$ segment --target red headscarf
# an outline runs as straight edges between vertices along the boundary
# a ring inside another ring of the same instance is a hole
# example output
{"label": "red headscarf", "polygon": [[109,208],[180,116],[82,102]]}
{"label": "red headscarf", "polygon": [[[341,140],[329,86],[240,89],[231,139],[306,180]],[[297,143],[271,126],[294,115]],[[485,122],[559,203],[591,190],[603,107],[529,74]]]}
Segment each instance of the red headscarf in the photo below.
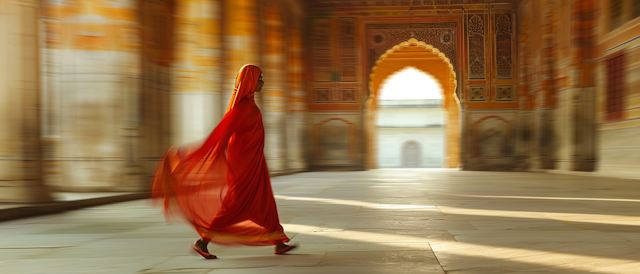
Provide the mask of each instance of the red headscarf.
{"label": "red headscarf", "polygon": [[247,64],[242,67],[239,71],[231,100],[230,100],[227,112],[231,110],[242,98],[248,98],[254,101],[254,93],[257,83],[262,72],[260,68],[254,65]]}

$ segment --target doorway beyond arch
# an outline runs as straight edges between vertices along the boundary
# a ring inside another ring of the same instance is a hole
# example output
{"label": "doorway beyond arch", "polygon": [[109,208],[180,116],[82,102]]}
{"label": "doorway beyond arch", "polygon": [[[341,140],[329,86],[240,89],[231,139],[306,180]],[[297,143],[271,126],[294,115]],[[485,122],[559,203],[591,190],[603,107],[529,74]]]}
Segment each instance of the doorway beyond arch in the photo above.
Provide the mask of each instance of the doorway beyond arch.
{"label": "doorway beyond arch", "polygon": [[446,114],[446,138],[444,167],[455,168],[460,164],[460,104],[455,92],[457,87],[456,74],[449,59],[436,48],[413,38],[391,48],[378,59],[370,75],[369,89],[370,95],[365,105],[366,147],[367,156],[364,161],[366,169],[377,168],[376,131],[376,111],[378,107],[377,99],[381,86],[389,76],[406,67],[410,66],[429,74],[439,81],[442,86],[444,100],[443,105]]}
{"label": "doorway beyond arch", "polygon": [[401,163],[402,167],[421,167],[421,148],[420,143],[414,140],[410,140],[403,143],[401,153],[402,161]]}

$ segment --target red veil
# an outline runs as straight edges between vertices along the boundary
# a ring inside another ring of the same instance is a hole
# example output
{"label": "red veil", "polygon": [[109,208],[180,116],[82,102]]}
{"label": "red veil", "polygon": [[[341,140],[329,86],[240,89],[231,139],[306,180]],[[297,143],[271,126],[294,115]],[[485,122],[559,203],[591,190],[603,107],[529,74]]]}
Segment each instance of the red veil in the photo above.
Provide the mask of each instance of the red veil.
{"label": "red veil", "polygon": [[280,224],[264,153],[264,130],[261,113],[254,101],[254,91],[262,71],[254,65],[245,65],[240,70],[227,112],[219,124],[201,146],[182,145],[178,148],[173,147],[164,153],[153,176],[152,197],[164,199],[164,207],[167,217],[178,214],[185,217],[194,227],[201,237],[221,245],[241,244],[246,245],[275,245],[289,241]]}

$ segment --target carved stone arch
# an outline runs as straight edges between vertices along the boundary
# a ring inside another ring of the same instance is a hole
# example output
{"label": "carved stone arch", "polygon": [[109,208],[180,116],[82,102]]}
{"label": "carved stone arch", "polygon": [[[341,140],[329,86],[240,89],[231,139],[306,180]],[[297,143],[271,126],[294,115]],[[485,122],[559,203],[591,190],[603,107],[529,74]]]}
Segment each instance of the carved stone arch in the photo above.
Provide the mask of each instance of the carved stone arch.
{"label": "carved stone arch", "polygon": [[[376,168],[376,128],[375,121],[377,105],[378,92],[382,82],[395,72],[408,66],[412,66],[433,76],[442,85],[444,93],[444,100],[443,107],[446,113],[447,128],[446,132],[445,157],[445,167],[458,167],[460,160],[460,102],[455,91],[457,86],[457,76],[453,65],[448,57],[438,49],[424,42],[411,38],[392,47],[379,57],[372,69],[370,76],[369,89],[370,95],[365,104],[366,147],[367,153],[365,164],[365,168]],[[430,62],[428,66],[425,62],[417,62],[406,64],[397,61],[397,54],[408,51],[419,52],[423,52]]]}
{"label": "carved stone arch", "polygon": [[[380,56],[376,62],[369,76],[369,90],[372,97],[377,97],[377,92],[380,85],[374,86],[374,82],[373,79],[376,74],[378,67],[390,54],[395,52],[403,48],[411,46],[418,46],[423,48],[427,51],[433,52],[436,55],[446,64],[450,71],[451,80],[453,84],[453,90],[455,91],[457,84],[456,78],[457,76],[453,66],[449,59],[439,50],[431,45],[425,43],[418,40],[414,38],[412,38],[407,41],[401,43],[393,47]],[[457,102],[459,102],[459,99],[455,93],[453,95]]]}

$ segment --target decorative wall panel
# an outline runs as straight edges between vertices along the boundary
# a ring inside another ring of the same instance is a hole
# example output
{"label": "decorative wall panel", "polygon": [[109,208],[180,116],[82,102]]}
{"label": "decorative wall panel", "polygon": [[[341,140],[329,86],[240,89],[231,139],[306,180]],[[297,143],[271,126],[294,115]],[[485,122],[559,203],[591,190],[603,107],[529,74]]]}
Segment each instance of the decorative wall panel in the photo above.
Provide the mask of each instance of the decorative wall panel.
{"label": "decorative wall panel", "polygon": [[512,79],[512,25],[511,14],[496,14],[495,17],[496,49],[496,75],[498,79]]}
{"label": "decorative wall panel", "polygon": [[319,156],[323,158],[348,158],[350,124],[346,123],[341,120],[330,120],[330,121],[323,123],[319,126],[320,130],[320,141],[321,153]]}
{"label": "decorative wall panel", "polygon": [[490,112],[480,111],[470,113],[468,122],[471,138],[471,155],[474,157],[485,157],[498,159],[504,157],[509,157],[513,156],[514,141],[513,136],[513,123],[515,115],[513,113],[497,112]]}
{"label": "decorative wall panel", "polygon": [[[412,5],[413,7],[422,6],[432,7],[435,6],[440,7],[450,5],[458,5],[470,3],[471,4],[486,4],[489,0],[374,0],[367,1],[347,0],[305,0],[309,2],[309,7],[313,10],[317,9],[340,8],[368,7],[379,6],[408,6]],[[509,3],[510,0],[492,0],[493,3]]]}
{"label": "decorative wall panel", "polygon": [[468,88],[470,89],[469,97],[469,100],[472,101],[486,101],[486,91],[485,86],[472,86]]}
{"label": "decorative wall panel", "polygon": [[453,22],[444,22],[442,23],[425,23],[369,24],[367,26],[367,42],[369,46],[369,63],[370,67],[374,66],[377,59],[389,49],[398,44],[413,38],[431,45],[444,53],[454,67],[457,72],[457,54],[456,50],[457,40],[456,35],[457,23]]}
{"label": "decorative wall panel", "polygon": [[[340,159],[355,158],[357,157],[356,130],[356,125],[348,119],[342,118],[329,118],[315,123],[313,127],[313,136],[315,136],[312,141],[315,149],[313,157],[317,159]],[[318,119],[321,117],[316,117],[314,118]]]}
{"label": "decorative wall panel", "polygon": [[473,136],[476,138],[475,142],[474,156],[487,157],[501,157],[510,156],[512,151],[511,140],[511,122],[499,116],[487,116],[474,123],[472,127]]}
{"label": "decorative wall panel", "polygon": [[316,94],[315,100],[316,98],[315,102],[320,103],[332,102],[331,101],[330,89],[328,88],[316,88],[315,91],[315,96]]}
{"label": "decorative wall panel", "polygon": [[356,18],[340,18],[339,49],[340,71],[341,75],[340,80],[343,82],[353,82],[357,81],[358,51],[356,40]]}
{"label": "decorative wall panel", "polygon": [[496,101],[514,101],[513,86],[497,86],[496,89]]}
{"label": "decorative wall panel", "polygon": [[356,96],[357,92],[356,88],[342,88],[341,91],[341,101],[344,103],[353,103],[357,102],[357,98]]}
{"label": "decorative wall panel", "polygon": [[331,42],[331,20],[327,18],[313,18],[311,24],[311,42],[311,59],[314,69],[313,80],[319,82],[330,82],[332,77],[333,60]]}
{"label": "decorative wall panel", "polygon": [[468,46],[468,55],[469,77],[471,79],[485,79],[485,43],[484,18],[480,15],[470,15],[467,22]]}

